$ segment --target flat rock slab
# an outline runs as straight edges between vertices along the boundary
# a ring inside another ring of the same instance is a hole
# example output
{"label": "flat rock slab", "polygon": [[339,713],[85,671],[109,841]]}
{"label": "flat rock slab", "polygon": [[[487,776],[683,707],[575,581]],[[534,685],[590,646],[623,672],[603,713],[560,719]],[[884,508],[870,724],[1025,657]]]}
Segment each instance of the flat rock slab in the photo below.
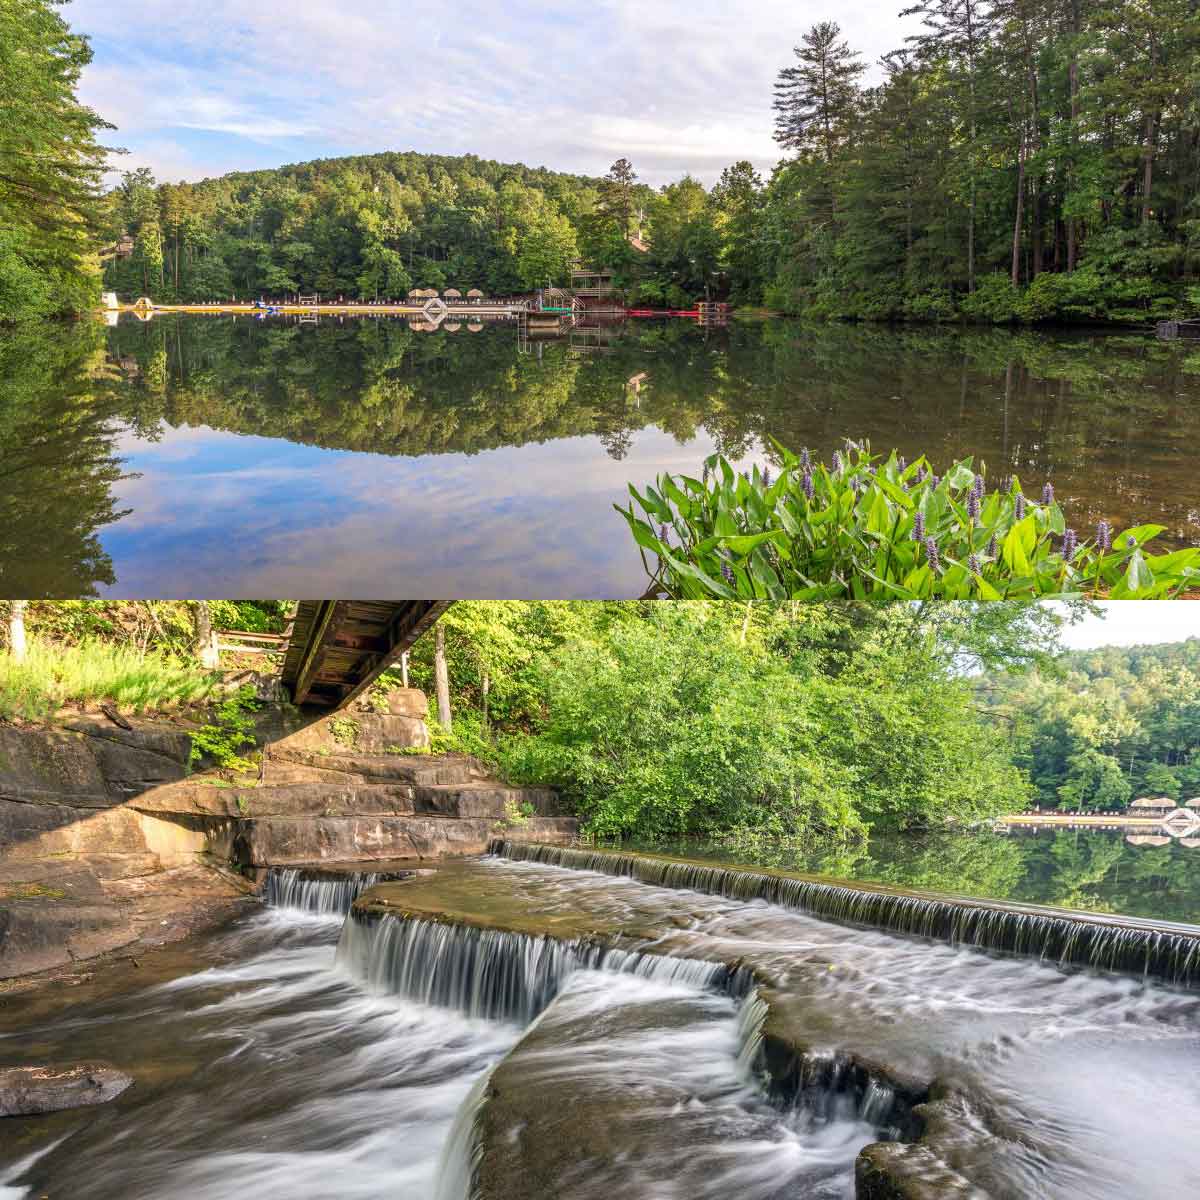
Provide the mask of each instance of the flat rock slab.
{"label": "flat rock slab", "polygon": [[52,1066],[46,1065],[0,1069],[0,1116],[27,1116],[110,1102],[133,1084],[133,1078],[110,1064],[100,1062],[86,1062],[74,1064]]}

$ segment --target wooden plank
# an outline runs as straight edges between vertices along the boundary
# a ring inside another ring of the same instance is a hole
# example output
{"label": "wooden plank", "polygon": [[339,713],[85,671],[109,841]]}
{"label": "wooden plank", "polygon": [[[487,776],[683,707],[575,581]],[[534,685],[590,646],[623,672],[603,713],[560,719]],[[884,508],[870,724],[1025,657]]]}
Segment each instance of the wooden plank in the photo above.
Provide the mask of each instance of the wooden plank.
{"label": "wooden plank", "polygon": [[312,626],[308,634],[305,655],[298,672],[292,696],[292,702],[297,705],[301,705],[307,696],[323,652],[323,640],[330,625],[343,607],[343,602],[331,601],[321,601]]}

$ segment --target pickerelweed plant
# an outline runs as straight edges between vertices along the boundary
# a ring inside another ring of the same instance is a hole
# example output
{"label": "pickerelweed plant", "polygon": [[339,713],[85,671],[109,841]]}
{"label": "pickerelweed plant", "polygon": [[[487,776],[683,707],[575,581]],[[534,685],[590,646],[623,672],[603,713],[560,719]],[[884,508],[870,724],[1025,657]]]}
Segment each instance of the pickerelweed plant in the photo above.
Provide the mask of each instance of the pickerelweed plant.
{"label": "pickerelweed plant", "polygon": [[1167,598],[1200,586],[1200,547],[1153,555],[1145,547],[1165,530],[1160,525],[1141,525],[1117,534],[1102,520],[1091,540],[1083,540],[1068,525],[1048,483],[1038,500],[1027,497],[1015,475],[993,491],[968,457],[940,477],[924,457],[910,464],[894,451],[886,460],[871,454],[869,444],[848,443],[828,464],[814,461],[806,449],[798,456],[775,444],[783,468],[775,479],[767,469],[740,474],[719,454],[706,459],[702,479],[659,475],[656,487],[629,491],[645,517],[619,507],[642,551],[643,562],[655,586],[676,598],[913,600],[928,598],[998,600],[1058,595],[1138,599]]}

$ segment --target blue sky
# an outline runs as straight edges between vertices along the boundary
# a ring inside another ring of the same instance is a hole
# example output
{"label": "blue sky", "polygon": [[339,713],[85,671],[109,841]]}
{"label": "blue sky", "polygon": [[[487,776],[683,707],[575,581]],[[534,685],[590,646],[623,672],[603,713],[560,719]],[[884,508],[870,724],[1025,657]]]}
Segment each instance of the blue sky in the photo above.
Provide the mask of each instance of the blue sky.
{"label": "blue sky", "polygon": [[355,6],[338,0],[75,0],[63,10],[75,29],[91,37],[96,59],[83,77],[82,98],[118,127],[109,142],[130,150],[118,167],[148,165],[160,179],[174,181],[321,157],[396,149],[479,156],[601,175],[617,156],[629,156],[645,182],[658,185],[689,171],[709,183],[739,157],[768,171],[778,157],[772,138],[771,88],[778,69],[792,61],[791,47],[814,21],[833,18],[870,64],[916,26],[897,16],[903,0],[863,0],[853,7],[827,0],[759,0],[754,5],[703,0],[595,0],[587,5],[551,5],[521,1],[368,0]]}

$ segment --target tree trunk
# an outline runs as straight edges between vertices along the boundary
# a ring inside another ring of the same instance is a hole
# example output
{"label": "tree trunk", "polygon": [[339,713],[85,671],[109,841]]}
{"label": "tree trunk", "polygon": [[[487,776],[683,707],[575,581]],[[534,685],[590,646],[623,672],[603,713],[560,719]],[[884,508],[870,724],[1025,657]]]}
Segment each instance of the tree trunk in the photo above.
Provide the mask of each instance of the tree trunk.
{"label": "tree trunk", "polygon": [[1143,157],[1142,201],[1141,223],[1143,227],[1148,226],[1152,218],[1152,191],[1157,119],[1153,114],[1147,114],[1144,134]]}
{"label": "tree trunk", "polygon": [[1024,208],[1026,139],[1022,128],[1019,151],[1018,174],[1012,252],[1011,280],[1014,287],[1020,287],[1020,258],[1022,227]]}
{"label": "tree trunk", "polygon": [[206,601],[193,601],[192,608],[194,635],[194,653],[201,666],[206,669],[216,669],[219,659],[216,636],[212,626],[210,603]]}
{"label": "tree trunk", "polygon": [[14,600],[10,602],[9,623],[9,647],[10,653],[16,662],[23,662],[27,654],[27,646],[25,624],[25,612],[29,601],[23,600]]}
{"label": "tree trunk", "polygon": [[[1073,41],[1069,69],[1070,113],[1070,146],[1067,176],[1068,180],[1068,201],[1073,190],[1075,175],[1075,156],[1080,105],[1079,98],[1079,70],[1077,42]],[[1071,215],[1067,219],[1067,272],[1073,272],[1076,266],[1078,237],[1075,217]],[[1081,29],[1080,0],[1071,0],[1071,31],[1074,39],[1078,39]]]}
{"label": "tree trunk", "polygon": [[438,720],[444,730],[449,731],[452,726],[449,689],[448,669],[445,653],[444,629],[440,621],[435,627],[435,678]]}

